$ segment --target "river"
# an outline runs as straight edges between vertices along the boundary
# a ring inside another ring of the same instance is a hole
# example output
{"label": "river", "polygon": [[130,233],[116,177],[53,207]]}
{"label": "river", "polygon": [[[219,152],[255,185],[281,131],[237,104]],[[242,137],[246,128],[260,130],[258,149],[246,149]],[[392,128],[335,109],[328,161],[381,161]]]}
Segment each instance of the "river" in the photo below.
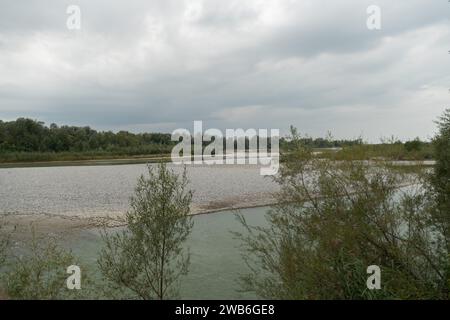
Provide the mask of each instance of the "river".
{"label": "river", "polygon": [[[196,299],[256,299],[254,292],[242,292],[238,279],[248,271],[241,256],[240,243],[230,232],[244,230],[235,217],[236,211],[226,210],[231,208],[248,208],[240,210],[253,225],[263,225],[266,207],[249,208],[273,202],[272,194],[278,190],[278,186],[269,178],[260,176],[258,166],[245,165],[219,166],[187,166],[187,174],[190,181],[189,187],[194,191],[192,213],[217,212],[194,216],[194,228],[186,244],[191,254],[190,273],[181,280],[181,298]],[[68,218],[62,221],[70,221],[74,218],[81,220],[95,216],[105,216],[113,214],[122,214],[126,211],[138,177],[146,171],[146,166],[141,164],[131,165],[46,167],[24,168],[8,168],[0,169],[0,213],[9,217],[20,216],[29,216],[32,222],[34,217],[40,221],[43,233],[60,233],[59,241],[79,258],[82,269],[96,270],[96,260],[102,244],[98,229],[90,227],[70,229],[63,224],[54,222],[61,216]],[[182,173],[182,167],[169,165],[177,173]],[[44,213],[46,220],[38,219]]]}

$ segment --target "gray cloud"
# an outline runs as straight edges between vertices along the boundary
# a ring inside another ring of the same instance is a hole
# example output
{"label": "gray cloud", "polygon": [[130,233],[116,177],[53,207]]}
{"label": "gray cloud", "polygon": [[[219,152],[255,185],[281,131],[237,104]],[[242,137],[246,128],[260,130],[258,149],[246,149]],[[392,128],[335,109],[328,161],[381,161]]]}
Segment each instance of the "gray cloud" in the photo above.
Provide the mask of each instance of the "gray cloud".
{"label": "gray cloud", "polygon": [[[114,2],[104,0],[24,1],[0,0],[0,119],[11,119],[22,116],[63,124],[88,125],[101,129],[156,130],[170,131],[179,127],[192,127],[192,120],[204,120],[208,126],[229,127],[279,128],[285,130],[293,123],[303,132],[320,137],[331,129],[337,137],[355,137],[362,134],[371,141],[393,134],[401,138],[426,137],[433,133],[433,119],[446,107],[450,77],[446,73],[450,64],[450,58],[447,54],[450,36],[450,5],[444,1],[411,0],[405,1],[377,0],[382,12],[382,30],[369,31],[366,26],[366,8],[374,3],[370,0],[326,1],[322,0],[236,1],[203,0],[181,1],[177,0]],[[69,32],[66,27],[66,7],[71,4],[79,5],[82,13],[82,30]]]}

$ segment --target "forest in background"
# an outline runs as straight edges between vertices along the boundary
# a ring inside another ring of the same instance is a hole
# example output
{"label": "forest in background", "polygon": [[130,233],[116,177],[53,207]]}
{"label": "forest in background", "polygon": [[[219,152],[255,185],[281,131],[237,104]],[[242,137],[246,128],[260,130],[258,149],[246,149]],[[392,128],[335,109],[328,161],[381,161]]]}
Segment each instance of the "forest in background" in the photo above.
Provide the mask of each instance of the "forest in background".
{"label": "forest in background", "polygon": [[[126,131],[120,131],[116,133],[109,131],[98,131],[87,126],[81,127],[64,125],[60,126],[53,123],[48,126],[43,122],[25,118],[19,118],[14,121],[0,121],[0,163],[17,162],[60,161],[108,159],[131,157],[169,155],[176,142],[171,141],[171,133],[133,133]],[[363,157],[382,157],[392,160],[425,160],[432,159],[432,149],[430,143],[421,141],[417,138],[413,140],[404,142],[394,138],[384,139],[378,144],[371,144],[364,142],[362,138],[342,140],[333,139],[331,135],[326,138],[313,138],[304,135],[301,139],[303,144],[311,148],[319,149],[332,148],[341,148],[337,155],[345,159],[349,153],[353,156],[359,153]],[[293,143],[286,138],[280,138],[280,152],[289,152]]]}

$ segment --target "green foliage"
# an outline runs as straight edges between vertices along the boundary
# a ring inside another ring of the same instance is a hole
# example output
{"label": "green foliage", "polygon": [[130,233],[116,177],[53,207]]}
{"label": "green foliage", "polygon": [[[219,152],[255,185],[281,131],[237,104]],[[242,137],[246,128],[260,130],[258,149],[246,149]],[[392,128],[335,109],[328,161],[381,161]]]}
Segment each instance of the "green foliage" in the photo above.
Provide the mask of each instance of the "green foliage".
{"label": "green foliage", "polygon": [[126,218],[128,229],[114,234],[103,233],[105,247],[101,252],[98,262],[99,267],[105,278],[119,289],[125,289],[141,299],[162,299],[173,298],[178,294],[176,285],[181,275],[187,274],[189,262],[189,253],[184,252],[182,245],[190,233],[193,225],[192,219],[189,215],[192,192],[187,190],[188,179],[187,181],[186,171],[180,176],[167,169],[166,164],[160,163],[156,170],[148,165],[149,178],[141,175],[131,201],[131,211],[127,213]]}
{"label": "green foliage", "polygon": [[3,226],[0,220],[0,269],[2,268],[4,263],[5,263],[7,251],[9,248],[10,244],[10,240],[9,233],[8,234],[5,230],[5,226]]}
{"label": "green foliage", "polygon": [[[334,148],[354,146],[360,145],[364,144],[362,138],[355,139],[351,140],[335,139],[332,136],[329,132],[326,138],[314,138],[306,136],[307,137],[299,137],[299,141],[304,145],[311,148]],[[280,149],[287,151],[294,147],[295,142],[289,138],[280,138]],[[293,128],[291,125],[291,131]]]}
{"label": "green foliage", "polygon": [[404,146],[407,151],[409,152],[416,151],[420,151],[422,148],[423,144],[420,140],[419,138],[413,139],[415,140],[405,142]]}
{"label": "green foliage", "polygon": [[433,159],[433,149],[431,144],[415,140],[413,141],[409,141],[404,144],[400,142],[376,144],[364,144],[345,147],[334,155],[333,153],[331,156],[341,160],[358,160],[379,159],[383,159],[395,161],[410,160],[415,160],[419,161],[424,160],[429,160]]}
{"label": "green foliage", "polygon": [[433,176],[432,182],[439,196],[438,201],[443,210],[450,216],[450,108],[443,115],[438,123],[439,133],[433,141],[436,155],[436,164]]}
{"label": "green foliage", "polygon": [[6,122],[0,121],[0,159],[10,161],[43,160],[63,160],[58,157],[60,153],[75,154],[81,157],[86,157],[98,155],[128,155],[169,153],[172,145],[170,134],[152,133],[135,134],[123,131],[117,133],[109,132],[99,132],[88,127],[58,126],[52,123],[49,128],[41,122],[23,118],[19,118],[15,121]]}
{"label": "green foliage", "polygon": [[[267,213],[268,227],[254,227],[249,225],[242,216],[238,216],[248,233],[237,234],[243,241],[244,255],[251,272],[243,278],[244,289],[253,290],[263,298],[291,299],[448,299],[448,278],[445,272],[448,261],[448,252],[444,247],[445,238],[433,222],[429,201],[425,190],[419,186],[424,182],[419,178],[393,170],[386,162],[340,161],[335,158],[317,159],[310,148],[304,146],[298,138],[298,134],[293,130],[293,141],[297,141],[296,150],[287,155],[276,180],[280,185],[279,204]],[[368,290],[366,284],[367,277],[366,268],[371,265],[378,265],[382,271],[382,290]],[[406,180],[412,186],[399,188]]]}
{"label": "green foliage", "polygon": [[[450,252],[450,109],[447,109],[437,122],[439,131],[438,135],[434,138],[433,142],[435,153],[436,164],[430,177],[431,193],[431,197],[435,204],[433,219],[438,228],[445,236],[447,252]],[[450,284],[450,261],[447,266],[447,275]]]}
{"label": "green foliage", "polygon": [[35,235],[22,255],[13,255],[8,261],[6,265],[6,270],[2,275],[1,282],[7,296],[12,299],[25,299],[40,300],[77,298],[82,294],[81,290],[68,290],[66,284],[66,280],[69,275],[66,273],[67,267],[77,263],[75,259],[71,253],[59,247],[53,239],[37,239]]}
{"label": "green foliage", "polygon": [[[351,140],[335,140],[329,132],[327,138],[318,138],[314,139],[309,137],[298,136],[298,142],[290,138],[284,138],[280,139],[280,150],[284,153],[288,153],[296,149],[295,144],[300,143],[307,148],[314,149],[315,156],[321,158],[333,158],[341,160],[367,160],[371,159],[402,160],[429,160],[433,158],[433,149],[431,143],[422,141],[418,138],[404,143],[393,137],[385,139],[381,139],[381,143],[377,144],[371,144],[364,142],[362,138]],[[296,129],[291,126],[291,130]]]}

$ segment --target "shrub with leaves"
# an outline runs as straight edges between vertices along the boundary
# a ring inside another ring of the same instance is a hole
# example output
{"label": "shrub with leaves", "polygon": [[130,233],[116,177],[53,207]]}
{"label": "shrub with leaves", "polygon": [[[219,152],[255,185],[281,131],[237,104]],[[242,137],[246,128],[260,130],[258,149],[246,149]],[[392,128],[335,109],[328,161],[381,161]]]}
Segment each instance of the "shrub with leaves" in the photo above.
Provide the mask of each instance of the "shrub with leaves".
{"label": "shrub with leaves", "polygon": [[[419,175],[406,174],[392,168],[391,164],[381,161],[368,161],[324,159],[315,158],[311,150],[298,142],[296,150],[285,156],[279,175],[275,178],[282,188],[278,196],[279,204],[266,214],[269,227],[255,227],[248,224],[243,216],[238,216],[247,232],[237,234],[243,241],[244,257],[251,271],[242,278],[245,289],[254,291],[263,298],[288,299],[448,299],[446,267],[448,252],[444,250],[442,233],[433,222],[431,206]],[[381,290],[369,290],[366,285],[367,269],[371,264],[381,267]],[[293,141],[301,141],[293,129]]]}
{"label": "shrub with leaves", "polygon": [[10,243],[9,235],[5,229],[5,226],[0,223],[0,268],[2,267],[6,259],[6,253]]}
{"label": "shrub with leaves", "polygon": [[190,233],[193,225],[192,220],[189,215],[192,192],[187,189],[188,180],[185,172],[181,175],[177,175],[167,168],[165,163],[161,163],[155,168],[148,165],[148,178],[143,175],[139,179],[134,195],[131,199],[131,210],[126,214],[127,229],[116,233],[104,233],[105,248],[101,252],[98,262],[99,268],[106,279],[116,288],[132,294],[131,297],[137,297],[143,299],[164,299],[176,297],[178,292],[177,283],[181,275],[187,274],[189,262],[189,253],[184,251],[183,244]]}
{"label": "shrub with leaves", "polygon": [[8,297],[12,299],[21,299],[40,300],[76,298],[86,293],[86,291],[80,290],[69,290],[66,284],[66,280],[69,275],[66,272],[69,266],[77,263],[73,255],[69,252],[57,245],[55,240],[49,239],[39,239],[33,232],[33,238],[24,248],[18,249],[23,253],[19,254],[15,254],[8,258],[6,265],[6,270],[2,276],[2,285]]}
{"label": "shrub with leaves", "polygon": [[429,178],[430,197],[433,204],[433,223],[436,228],[436,233],[442,235],[443,243],[442,252],[447,254],[445,273],[447,278],[447,291],[450,295],[450,109],[447,109],[437,122],[439,131],[433,141],[435,152],[435,156],[436,164],[432,173]]}

